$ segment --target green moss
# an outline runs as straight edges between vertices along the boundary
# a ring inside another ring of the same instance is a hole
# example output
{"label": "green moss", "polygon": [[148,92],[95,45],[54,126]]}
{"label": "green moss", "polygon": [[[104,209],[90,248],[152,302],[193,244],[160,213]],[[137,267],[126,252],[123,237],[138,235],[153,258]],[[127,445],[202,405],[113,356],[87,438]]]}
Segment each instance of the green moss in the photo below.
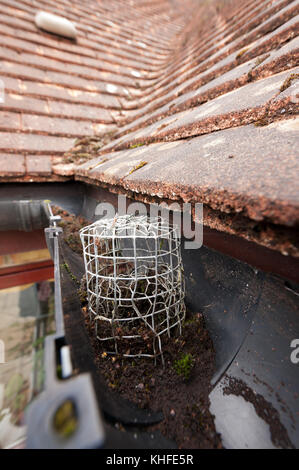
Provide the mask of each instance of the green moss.
{"label": "green moss", "polygon": [[109,388],[113,389],[114,390],[118,388],[119,386],[119,382],[120,381],[116,380],[113,382],[110,381],[108,384]]}
{"label": "green moss", "polygon": [[246,48],[245,48],[242,50],[236,55],[236,59],[238,59],[242,57],[249,49],[249,47],[248,47]]}
{"label": "green moss", "polygon": [[64,438],[67,438],[73,434],[76,430],[78,426],[78,420],[76,411],[74,403],[70,400],[66,400],[56,411],[53,421],[54,428],[59,435]]}
{"label": "green moss", "polygon": [[89,166],[87,169],[89,170],[94,169],[101,165],[109,160],[108,158],[103,158],[102,160],[94,165]]}
{"label": "green moss", "polygon": [[191,318],[187,320],[185,320],[184,325],[185,326],[191,325],[195,323],[197,320],[196,318]]}
{"label": "green moss", "polygon": [[144,161],[142,161],[137,165],[129,172],[128,176],[132,174],[132,173],[145,166],[145,164],[146,166],[148,162]]}
{"label": "green moss", "polygon": [[62,379],[62,367],[61,365],[57,365],[56,370],[56,375],[58,379]]}
{"label": "green moss", "polygon": [[33,349],[34,348],[38,348],[41,345],[43,344],[45,337],[43,336],[44,337],[40,337],[35,340],[32,344]]}
{"label": "green moss", "polygon": [[113,140],[115,134],[115,130],[104,133],[100,133],[96,135],[92,136],[88,136],[77,139],[74,144],[73,148],[64,154],[64,163],[72,163],[79,164],[89,160],[95,157],[103,146],[109,143]]}
{"label": "green moss", "polygon": [[145,143],[138,143],[136,144],[135,144],[129,147],[131,149],[137,148],[145,145]]}
{"label": "green moss", "polygon": [[297,73],[292,73],[283,83],[280,88],[280,92],[282,92],[284,91],[291,86],[293,80],[297,79],[299,78],[299,74]]}
{"label": "green moss", "polygon": [[69,265],[66,262],[62,264],[61,267],[65,269],[70,276],[72,280],[78,284],[79,284],[79,282],[75,275],[71,272]]}
{"label": "green moss", "polygon": [[174,368],[177,374],[181,376],[187,381],[190,377],[191,372],[194,365],[194,361],[192,355],[188,353],[183,355],[182,354],[181,358],[174,363]]}
{"label": "green moss", "polygon": [[78,292],[79,298],[81,305],[84,305],[87,301],[87,294],[86,287],[82,286],[78,289]]}

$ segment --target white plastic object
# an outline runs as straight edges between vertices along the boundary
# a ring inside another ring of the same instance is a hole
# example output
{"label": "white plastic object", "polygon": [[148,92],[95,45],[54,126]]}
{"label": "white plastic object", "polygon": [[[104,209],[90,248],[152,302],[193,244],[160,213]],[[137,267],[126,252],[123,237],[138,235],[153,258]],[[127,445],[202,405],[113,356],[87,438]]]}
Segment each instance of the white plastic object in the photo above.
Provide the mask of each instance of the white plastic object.
{"label": "white plastic object", "polygon": [[69,346],[63,346],[61,349],[61,364],[62,374],[62,378],[66,379],[72,375],[72,365]]}
{"label": "white plastic object", "polygon": [[0,104],[3,104],[5,101],[5,89],[4,84],[2,80],[0,80]]}
{"label": "white plastic object", "polygon": [[35,23],[37,27],[49,32],[57,34],[66,37],[74,39],[77,35],[76,27],[73,23],[65,18],[46,12],[41,11],[36,14],[35,19]]}

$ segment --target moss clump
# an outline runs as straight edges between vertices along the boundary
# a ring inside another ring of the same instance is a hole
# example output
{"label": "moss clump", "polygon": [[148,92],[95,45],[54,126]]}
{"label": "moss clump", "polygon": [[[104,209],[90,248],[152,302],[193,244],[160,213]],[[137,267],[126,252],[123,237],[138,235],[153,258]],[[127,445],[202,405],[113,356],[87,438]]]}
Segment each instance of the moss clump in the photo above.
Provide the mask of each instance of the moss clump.
{"label": "moss clump", "polygon": [[197,322],[197,318],[194,316],[192,316],[192,317],[186,320],[185,319],[184,326],[192,325],[196,323]]}
{"label": "moss clump", "polygon": [[280,92],[282,92],[284,91],[291,86],[293,80],[297,79],[299,78],[299,74],[297,73],[292,73],[283,83],[280,88]]}
{"label": "moss clump", "polygon": [[236,56],[236,58],[237,60],[241,58],[249,49],[248,47],[246,48],[245,48],[239,52]]}
{"label": "moss clump", "polygon": [[80,138],[75,141],[73,148],[64,154],[64,163],[68,163],[81,164],[98,156],[98,154],[102,147],[110,143],[114,138],[117,129],[115,129],[109,132],[98,133],[97,135]]}
{"label": "moss clump", "polygon": [[103,158],[102,160],[94,165],[90,165],[87,169],[88,170],[94,169],[110,160],[107,158]]}
{"label": "moss clump", "polygon": [[71,249],[73,251],[81,255],[82,255],[82,245],[79,232],[81,228],[82,228],[89,224],[88,220],[81,216],[76,216],[65,211],[57,206],[52,206],[53,214],[61,216],[61,220],[58,225],[63,228],[63,239]]}
{"label": "moss clump", "polygon": [[145,143],[138,143],[136,144],[135,144],[131,146],[130,145],[130,149],[132,149],[140,147],[145,145]]}
{"label": "moss clump", "polygon": [[78,426],[78,420],[76,411],[74,403],[70,400],[66,400],[56,411],[53,422],[54,428],[59,435],[64,438],[67,438],[73,434],[76,430]]}
{"label": "moss clump", "polygon": [[188,353],[183,355],[182,356],[182,357],[174,363],[174,368],[177,374],[181,376],[187,381],[190,377],[191,372],[194,365],[194,361],[192,355]]}
{"label": "moss clump", "polygon": [[87,295],[86,286],[84,286],[81,284],[79,289],[78,290],[78,294],[81,305],[85,305],[86,304],[88,299],[87,300]]}
{"label": "moss clump", "polygon": [[132,173],[145,166],[145,164],[146,166],[148,162],[144,161],[142,161],[137,165],[129,172],[128,176],[132,174]]}
{"label": "moss clump", "polygon": [[267,119],[263,118],[264,119],[261,119],[255,122],[254,125],[256,127],[263,127],[268,125],[268,123]]}
{"label": "moss clump", "polygon": [[263,63],[270,55],[271,54],[264,54],[266,55],[257,58],[256,60],[253,68],[257,67]]}
{"label": "moss clump", "polygon": [[75,275],[71,272],[69,265],[66,263],[64,263],[60,266],[63,267],[65,269],[73,281],[77,283],[78,285],[79,283],[79,282]]}

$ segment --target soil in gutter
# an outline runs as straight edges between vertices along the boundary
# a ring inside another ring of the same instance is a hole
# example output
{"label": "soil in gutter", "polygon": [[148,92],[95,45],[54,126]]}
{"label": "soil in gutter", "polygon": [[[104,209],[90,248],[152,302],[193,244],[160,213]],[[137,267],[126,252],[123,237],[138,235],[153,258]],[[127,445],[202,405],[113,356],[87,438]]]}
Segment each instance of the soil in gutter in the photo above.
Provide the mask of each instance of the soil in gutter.
{"label": "soil in gutter", "polygon": [[[156,367],[152,359],[144,358],[131,359],[118,356],[109,356],[95,336],[94,321],[89,319],[86,300],[85,283],[83,277],[78,294],[81,302],[82,312],[86,329],[93,351],[93,360],[100,375],[110,390],[138,405],[141,409],[149,409],[155,412],[162,411],[164,418],[161,422],[147,428],[148,432],[159,431],[169,439],[175,441],[179,448],[222,448],[220,436],[215,430],[214,419],[209,410],[210,403],[209,396],[212,389],[211,384],[215,363],[215,353],[212,341],[204,323],[204,319],[201,313],[193,314],[190,311],[187,315],[182,335],[170,339],[166,337],[162,347],[166,364],[164,369],[159,359]],[[71,249],[82,256],[81,242],[78,233],[79,229],[88,223],[82,216],[77,218],[56,208],[54,212],[63,216],[62,224],[64,231],[64,239]],[[72,273],[66,262],[67,271],[78,288],[79,281]],[[131,354],[135,348],[131,346]]]}

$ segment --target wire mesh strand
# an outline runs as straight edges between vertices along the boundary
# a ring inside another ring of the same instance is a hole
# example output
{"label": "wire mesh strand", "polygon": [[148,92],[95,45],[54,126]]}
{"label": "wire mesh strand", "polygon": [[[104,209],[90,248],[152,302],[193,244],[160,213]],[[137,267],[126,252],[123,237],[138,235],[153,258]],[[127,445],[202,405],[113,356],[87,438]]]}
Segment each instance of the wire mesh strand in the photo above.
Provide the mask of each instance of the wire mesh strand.
{"label": "wire mesh strand", "polygon": [[136,216],[126,215],[108,219],[102,219],[80,230],[84,256],[89,313],[95,320],[97,338],[102,342],[105,350],[109,354],[120,354],[126,357],[155,357],[160,355],[164,365],[162,342],[164,335],[181,334],[182,324],[185,317],[184,295],[185,291],[179,236],[177,229],[159,217],[150,220],[147,216]]}

